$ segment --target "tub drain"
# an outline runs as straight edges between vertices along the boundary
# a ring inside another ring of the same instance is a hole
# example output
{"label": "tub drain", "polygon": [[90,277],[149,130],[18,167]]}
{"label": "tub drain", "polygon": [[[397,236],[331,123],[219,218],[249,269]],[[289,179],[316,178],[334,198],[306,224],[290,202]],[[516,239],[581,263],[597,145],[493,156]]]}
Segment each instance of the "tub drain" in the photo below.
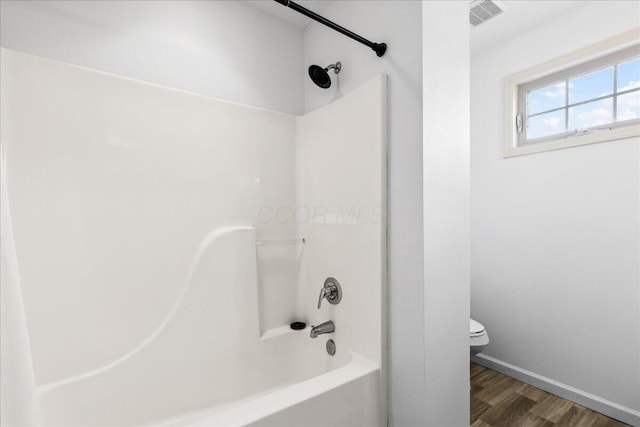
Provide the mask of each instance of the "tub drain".
{"label": "tub drain", "polygon": [[329,339],[326,344],[326,349],[329,355],[335,355],[336,350],[336,346],[334,341],[331,339]]}

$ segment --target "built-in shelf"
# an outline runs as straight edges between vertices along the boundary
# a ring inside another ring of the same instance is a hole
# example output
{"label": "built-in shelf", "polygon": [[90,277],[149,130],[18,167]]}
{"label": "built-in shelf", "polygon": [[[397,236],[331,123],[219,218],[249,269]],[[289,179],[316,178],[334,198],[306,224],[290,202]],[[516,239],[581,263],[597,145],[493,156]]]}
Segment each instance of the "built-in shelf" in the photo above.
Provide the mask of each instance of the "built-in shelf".
{"label": "built-in shelf", "polygon": [[264,340],[264,339],[268,339],[287,334],[298,333],[302,331],[298,330],[295,330],[291,329],[289,325],[280,327],[277,328],[269,329],[261,333],[261,334],[260,338]]}

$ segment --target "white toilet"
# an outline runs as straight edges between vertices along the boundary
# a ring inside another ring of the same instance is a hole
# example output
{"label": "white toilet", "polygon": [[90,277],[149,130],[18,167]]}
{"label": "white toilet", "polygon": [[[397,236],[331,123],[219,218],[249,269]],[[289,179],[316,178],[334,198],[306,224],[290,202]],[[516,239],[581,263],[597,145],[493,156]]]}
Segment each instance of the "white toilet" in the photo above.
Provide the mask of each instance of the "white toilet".
{"label": "white toilet", "polygon": [[489,343],[489,338],[484,326],[480,323],[470,318],[470,354],[475,355],[483,351],[483,350]]}

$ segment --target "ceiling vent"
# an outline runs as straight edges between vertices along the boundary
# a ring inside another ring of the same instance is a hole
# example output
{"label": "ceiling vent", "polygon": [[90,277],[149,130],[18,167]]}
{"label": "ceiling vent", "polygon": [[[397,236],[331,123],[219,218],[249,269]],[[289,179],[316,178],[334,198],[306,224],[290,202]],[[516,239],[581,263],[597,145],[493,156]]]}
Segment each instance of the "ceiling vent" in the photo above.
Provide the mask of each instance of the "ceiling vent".
{"label": "ceiling vent", "polygon": [[470,23],[474,28],[494,17],[500,14],[504,11],[504,5],[500,2],[493,0],[474,0],[470,2],[469,19]]}

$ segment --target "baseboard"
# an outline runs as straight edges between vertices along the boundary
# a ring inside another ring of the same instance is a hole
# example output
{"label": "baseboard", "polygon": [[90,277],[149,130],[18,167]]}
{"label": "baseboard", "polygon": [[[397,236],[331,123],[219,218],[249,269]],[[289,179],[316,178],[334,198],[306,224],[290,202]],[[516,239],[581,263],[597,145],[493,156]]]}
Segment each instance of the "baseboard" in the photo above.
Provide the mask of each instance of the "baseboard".
{"label": "baseboard", "polygon": [[553,394],[574,402],[610,417],[625,423],[636,427],[640,427],[640,411],[635,410],[597,396],[562,383],[483,354],[479,354],[471,357],[471,361],[536,387]]}

